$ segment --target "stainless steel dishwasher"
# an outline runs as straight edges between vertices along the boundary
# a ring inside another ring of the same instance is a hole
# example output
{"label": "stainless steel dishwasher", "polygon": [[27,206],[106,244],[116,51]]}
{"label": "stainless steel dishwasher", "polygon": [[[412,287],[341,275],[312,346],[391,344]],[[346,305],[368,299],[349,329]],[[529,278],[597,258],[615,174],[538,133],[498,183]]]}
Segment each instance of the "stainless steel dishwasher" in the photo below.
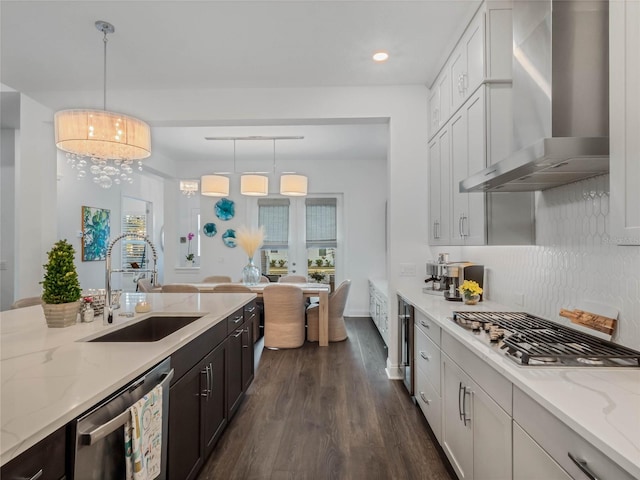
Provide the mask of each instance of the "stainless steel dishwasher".
{"label": "stainless steel dishwasher", "polygon": [[162,467],[159,479],[166,479],[169,385],[174,373],[169,357],[147,372],[77,419],[75,423],[75,444],[73,466],[73,480],[123,480],[126,474],[125,463],[124,426],[130,415],[130,407],[158,385],[163,385],[162,406]]}

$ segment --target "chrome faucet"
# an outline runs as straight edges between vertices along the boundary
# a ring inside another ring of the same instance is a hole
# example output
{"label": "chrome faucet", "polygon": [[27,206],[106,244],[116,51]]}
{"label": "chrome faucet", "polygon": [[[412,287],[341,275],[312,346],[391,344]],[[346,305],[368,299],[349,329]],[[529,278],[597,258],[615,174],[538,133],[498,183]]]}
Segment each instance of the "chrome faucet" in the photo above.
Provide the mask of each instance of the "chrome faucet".
{"label": "chrome faucet", "polygon": [[[105,325],[113,323],[113,311],[119,307],[118,301],[112,302],[111,278],[111,274],[117,272],[136,272],[134,273],[148,272],[152,274],[151,282],[155,285],[157,282],[157,252],[155,247],[148,237],[141,234],[133,233],[124,233],[115,238],[109,245],[107,249],[105,266],[106,270],[105,287],[105,292],[106,296],[103,317],[103,322]],[[111,268],[111,256],[114,245],[119,241],[127,237],[131,237],[144,240],[150,247],[152,251],[153,265],[153,269],[114,269]]]}

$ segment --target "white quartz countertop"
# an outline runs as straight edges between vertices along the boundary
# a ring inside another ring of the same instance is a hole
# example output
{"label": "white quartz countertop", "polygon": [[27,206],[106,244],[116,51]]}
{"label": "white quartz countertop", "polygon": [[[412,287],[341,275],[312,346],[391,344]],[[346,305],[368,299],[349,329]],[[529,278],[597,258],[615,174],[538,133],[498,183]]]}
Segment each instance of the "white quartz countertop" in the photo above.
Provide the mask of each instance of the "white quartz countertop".
{"label": "white quartz countertop", "polygon": [[[1,374],[0,411],[1,434],[0,438],[1,464],[4,464],[78,416],[146,371],[253,299],[257,295],[246,293],[220,294],[144,293],[123,295],[120,308],[114,312],[114,325],[104,326],[101,317],[90,323],[81,323],[65,328],[48,328],[40,305],[0,313]],[[156,342],[134,343],[89,342],[85,341],[159,313],[185,315],[202,314],[201,318]],[[151,312],[127,318],[118,314],[125,312],[134,312],[135,305],[140,299],[151,303]]]}
{"label": "white quartz countertop", "polygon": [[640,478],[640,368],[563,367],[523,367],[516,364],[502,353],[493,349],[476,339],[473,333],[457,325],[450,319],[453,311],[465,310],[476,311],[504,311],[515,310],[493,302],[484,301],[474,306],[469,306],[456,302],[449,302],[442,297],[423,293],[419,286],[399,286],[398,293],[418,310],[441,326],[443,330],[450,334],[576,432],[636,478]]}

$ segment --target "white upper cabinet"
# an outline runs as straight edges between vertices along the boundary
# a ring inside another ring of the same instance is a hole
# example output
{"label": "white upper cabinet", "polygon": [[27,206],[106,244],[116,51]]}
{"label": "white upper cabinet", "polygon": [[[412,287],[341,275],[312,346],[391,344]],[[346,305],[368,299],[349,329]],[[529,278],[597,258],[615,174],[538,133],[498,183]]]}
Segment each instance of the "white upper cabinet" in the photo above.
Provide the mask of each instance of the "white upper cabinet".
{"label": "white upper cabinet", "polygon": [[457,110],[482,82],[484,78],[484,12],[476,16],[469,26],[455,50],[451,58],[449,73],[452,96],[452,111]]}
{"label": "white upper cabinet", "polygon": [[610,141],[610,187],[611,239],[613,243],[624,245],[640,245],[640,167],[640,56],[637,49],[640,44],[640,2],[633,0],[611,0],[610,5]]}

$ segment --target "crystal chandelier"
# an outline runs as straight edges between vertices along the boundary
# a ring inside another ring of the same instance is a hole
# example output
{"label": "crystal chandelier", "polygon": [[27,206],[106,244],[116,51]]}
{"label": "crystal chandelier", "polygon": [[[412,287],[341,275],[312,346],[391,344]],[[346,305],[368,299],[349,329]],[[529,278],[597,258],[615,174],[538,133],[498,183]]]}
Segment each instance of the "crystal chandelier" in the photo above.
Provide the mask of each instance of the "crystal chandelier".
{"label": "crystal chandelier", "polygon": [[55,114],[55,139],[57,148],[65,152],[69,163],[75,168],[79,179],[87,176],[87,171],[92,174],[94,183],[106,189],[116,184],[133,182],[133,165],[137,160],[137,170],[142,170],[141,160],[150,156],[151,152],[150,139],[150,129],[148,124],[136,118],[118,113],[106,111],[107,34],[115,31],[113,25],[103,21],[97,21],[94,26],[103,33],[104,55],[104,110],[77,109],[60,111]]}
{"label": "crystal chandelier", "polygon": [[193,180],[180,180],[180,190],[183,195],[190,197],[194,195],[198,190],[198,182]]}

